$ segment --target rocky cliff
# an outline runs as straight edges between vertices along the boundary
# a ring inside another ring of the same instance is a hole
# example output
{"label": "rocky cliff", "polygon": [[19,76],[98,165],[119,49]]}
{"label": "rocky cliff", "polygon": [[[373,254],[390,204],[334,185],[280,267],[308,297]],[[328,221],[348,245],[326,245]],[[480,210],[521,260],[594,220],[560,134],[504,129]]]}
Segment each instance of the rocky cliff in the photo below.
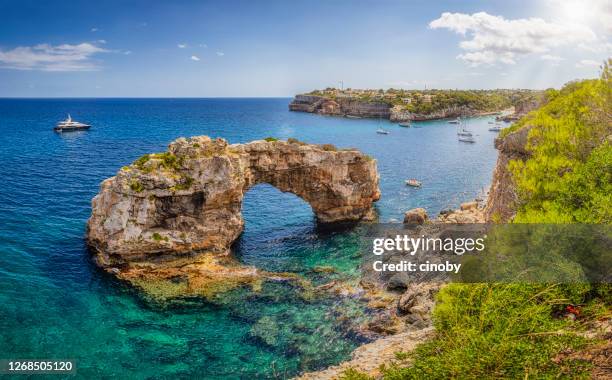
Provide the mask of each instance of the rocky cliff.
{"label": "rocky cliff", "polygon": [[229,248],[242,231],[244,222],[241,213],[243,194],[251,187],[260,183],[269,183],[284,192],[291,192],[308,201],[320,223],[354,222],[373,217],[373,203],[380,198],[376,161],[356,150],[337,150],[331,145],[318,146],[298,142],[264,141],[230,145],[224,140],[201,136],[187,139],[181,138],[171,143],[166,153],[145,155],[101,184],[100,193],[92,200],[92,214],[88,222],[87,238],[98,265],[121,278],[160,295],[205,294],[218,287],[235,286],[246,283],[255,285],[264,278],[279,278],[277,274],[262,273],[255,268],[242,266],[230,259]]}
{"label": "rocky cliff", "polygon": [[289,105],[289,110],[294,111],[316,113],[325,115],[344,116],[349,116],[369,118],[382,118],[389,119],[390,115],[390,106],[384,102],[373,102],[361,101],[355,98],[350,98],[346,97],[333,99],[319,96],[307,95],[297,95]]}
{"label": "rocky cliff", "polygon": [[364,101],[356,98],[344,97],[339,97],[332,99],[321,96],[309,95],[296,95],[294,99],[289,105],[289,110],[293,111],[315,113],[324,115],[388,119],[393,122],[430,120],[471,116],[479,114],[479,112],[466,107],[451,107],[447,108],[427,114],[412,113],[401,106],[394,106],[386,102],[380,101]]}
{"label": "rocky cliff", "polygon": [[509,161],[518,159],[523,160],[529,159],[529,153],[526,147],[528,135],[531,128],[528,126],[522,128],[503,137],[495,140],[495,146],[499,152],[485,209],[485,217],[488,222],[506,222],[513,218],[516,212],[517,202],[517,196],[511,174],[508,168]]}

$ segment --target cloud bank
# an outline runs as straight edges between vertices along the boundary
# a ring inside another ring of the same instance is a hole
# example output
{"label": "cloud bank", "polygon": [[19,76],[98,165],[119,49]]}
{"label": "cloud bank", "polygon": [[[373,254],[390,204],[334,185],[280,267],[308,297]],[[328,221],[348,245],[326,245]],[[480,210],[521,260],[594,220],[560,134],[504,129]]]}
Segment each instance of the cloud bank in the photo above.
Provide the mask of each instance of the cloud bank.
{"label": "cloud bank", "polygon": [[490,15],[485,12],[470,14],[444,12],[439,19],[429,22],[430,29],[447,29],[464,37],[458,46],[466,52],[457,57],[472,66],[499,64],[515,64],[517,59],[521,56],[536,53],[541,54],[549,52],[553,48],[570,45],[585,44],[596,41],[597,37],[591,29],[585,26],[576,24],[564,24],[547,22],[539,18],[520,19],[508,20],[501,16]]}
{"label": "cloud bank", "polygon": [[91,43],[83,43],[75,45],[67,44],[57,45],[41,44],[33,46],[17,47],[11,50],[0,50],[0,67],[5,68],[20,70],[61,71],[95,71],[100,68],[92,61],[92,57],[99,53],[110,52]]}

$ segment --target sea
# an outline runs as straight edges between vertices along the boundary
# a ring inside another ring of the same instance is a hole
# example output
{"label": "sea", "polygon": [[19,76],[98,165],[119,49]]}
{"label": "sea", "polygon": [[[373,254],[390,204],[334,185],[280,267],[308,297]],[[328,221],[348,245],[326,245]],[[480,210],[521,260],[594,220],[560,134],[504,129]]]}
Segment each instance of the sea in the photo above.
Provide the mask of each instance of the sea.
{"label": "sea", "polygon": [[[288,111],[289,98],[129,99],[0,99],[0,159],[2,175],[0,189],[0,359],[73,360],[77,371],[70,378],[119,378],[152,379],[179,378],[222,379],[288,378],[306,371],[318,370],[350,358],[351,351],[368,340],[357,332],[356,326],[368,318],[369,309],[358,298],[310,297],[286,284],[271,284],[256,292],[251,289],[238,289],[210,300],[184,299],[165,302],[152,300],[95,268],[84,240],[86,223],[91,211],[91,199],[97,194],[100,182],[145,153],[162,152],[172,140],[182,136],[207,135],[238,143],[271,137],[281,139],[294,138],[311,143],[331,143],[341,148],[354,147],[377,159],[382,196],[375,206],[381,222],[401,221],[406,210],[423,206],[431,216],[479,196],[490,184],[497,153],[493,145],[496,134],[488,131],[491,116],[466,119],[465,123],[477,140],[472,144],[457,141],[456,127],[444,120],[413,123],[413,128],[403,128],[387,120],[342,118]],[[269,185],[259,185],[249,190],[244,201],[245,230],[232,249],[239,261],[271,271],[296,272],[318,285],[334,280],[350,280],[359,276],[360,253],[356,229],[326,230],[318,228],[310,205],[293,194],[283,193]],[[67,117],[93,125],[87,132],[54,133],[53,126]],[[414,177],[424,183],[421,188],[407,187],[404,180]],[[381,127],[390,132],[387,136],[375,133]]]}

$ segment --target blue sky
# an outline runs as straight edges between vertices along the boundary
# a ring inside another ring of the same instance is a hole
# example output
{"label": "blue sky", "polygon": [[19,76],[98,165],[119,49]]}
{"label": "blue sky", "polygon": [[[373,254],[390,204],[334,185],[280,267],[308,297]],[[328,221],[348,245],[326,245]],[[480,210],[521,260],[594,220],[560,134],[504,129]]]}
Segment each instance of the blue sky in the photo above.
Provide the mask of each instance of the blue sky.
{"label": "blue sky", "polygon": [[287,96],[317,88],[340,85],[356,88],[535,88],[558,87],[569,80],[596,76],[603,59],[612,55],[612,2],[606,0],[464,1],[209,1],[62,1],[0,0],[0,97],[150,97]]}

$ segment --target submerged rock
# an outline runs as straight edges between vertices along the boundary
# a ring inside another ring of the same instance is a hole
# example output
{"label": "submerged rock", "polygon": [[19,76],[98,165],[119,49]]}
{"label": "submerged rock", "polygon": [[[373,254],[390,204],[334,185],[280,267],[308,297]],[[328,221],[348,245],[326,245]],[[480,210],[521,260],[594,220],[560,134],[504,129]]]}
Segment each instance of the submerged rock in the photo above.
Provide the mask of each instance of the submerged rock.
{"label": "submerged rock", "polygon": [[241,265],[230,257],[230,246],[242,232],[244,223],[241,213],[243,194],[251,187],[260,183],[269,183],[284,192],[291,192],[308,201],[320,223],[354,222],[374,218],[373,203],[380,198],[376,161],[356,150],[339,150],[331,145],[309,145],[294,140],[287,142],[271,139],[231,145],[226,140],[200,136],[187,139],[179,138],[170,144],[167,152],[145,155],[102,183],[99,194],[92,200],[92,214],[88,222],[87,240],[95,255],[96,263],[109,272],[157,295],[214,294],[215,289],[224,290],[247,284],[257,288],[263,280],[295,280],[296,276],[269,273]]}

